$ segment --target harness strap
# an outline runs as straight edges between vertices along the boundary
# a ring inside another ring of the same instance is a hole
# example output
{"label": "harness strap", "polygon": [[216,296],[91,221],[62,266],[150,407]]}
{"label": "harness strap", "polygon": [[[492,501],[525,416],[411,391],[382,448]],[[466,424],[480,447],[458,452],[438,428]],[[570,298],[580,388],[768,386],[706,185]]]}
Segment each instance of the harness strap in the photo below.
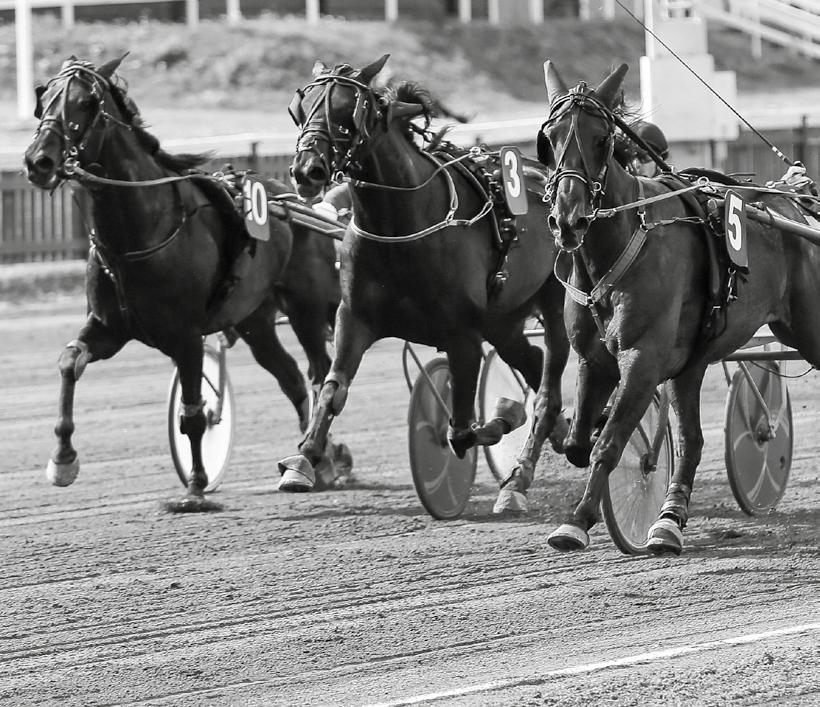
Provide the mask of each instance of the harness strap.
{"label": "harness strap", "polygon": [[650,197],[644,198],[642,188],[638,200],[629,203],[606,209],[596,209],[591,216],[592,219],[601,218],[610,218],[621,212],[672,198],[710,186],[710,180],[706,177],[700,177],[693,185]]}
{"label": "harness strap", "polygon": [[[611,267],[598,281],[588,294],[564,280],[558,274],[558,261],[564,252],[560,249],[556,257],[554,272],[556,276],[570,296],[575,302],[589,308],[601,336],[605,335],[605,329],[596,306],[605,299],[609,292],[622,278],[632,265],[645,244],[648,230],[658,224],[647,226],[645,222],[644,204],[639,204],[638,209],[640,223],[633,233],[628,243]],[[642,202],[644,193],[643,184],[638,180],[638,203]],[[584,247],[581,245],[582,257],[589,276],[590,272],[587,260],[583,255]]]}
{"label": "harness strap", "polygon": [[[449,192],[450,202],[448,213],[443,220],[417,232],[400,236],[385,236],[367,231],[358,226],[355,221],[355,215],[351,219],[349,227],[356,235],[373,241],[389,243],[400,243],[418,240],[445,228],[453,226],[467,227],[471,226],[484,217],[493,209],[492,199],[488,197],[485,203],[476,215],[469,219],[458,219],[454,217],[459,205],[458,194],[452,177],[447,169],[440,169],[446,180]],[[444,166],[434,156],[428,153],[422,153],[428,159],[438,167]]]}

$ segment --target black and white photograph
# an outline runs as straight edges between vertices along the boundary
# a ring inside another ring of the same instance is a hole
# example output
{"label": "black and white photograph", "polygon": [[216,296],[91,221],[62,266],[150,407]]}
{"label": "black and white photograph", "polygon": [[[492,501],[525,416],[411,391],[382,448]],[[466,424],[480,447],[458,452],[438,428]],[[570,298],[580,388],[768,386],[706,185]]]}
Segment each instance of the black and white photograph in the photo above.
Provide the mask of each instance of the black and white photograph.
{"label": "black and white photograph", "polygon": [[0,533],[0,706],[45,707],[807,707],[820,705],[820,39],[820,0],[0,0]]}

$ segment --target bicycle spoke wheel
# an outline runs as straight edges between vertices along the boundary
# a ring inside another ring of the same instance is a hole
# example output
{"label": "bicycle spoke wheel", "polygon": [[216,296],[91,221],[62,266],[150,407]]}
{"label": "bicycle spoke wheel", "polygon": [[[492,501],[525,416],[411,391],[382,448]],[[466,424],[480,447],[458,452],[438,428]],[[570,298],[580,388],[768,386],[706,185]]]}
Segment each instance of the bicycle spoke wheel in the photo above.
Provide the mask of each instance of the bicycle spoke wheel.
{"label": "bicycle spoke wheel", "polygon": [[494,409],[498,398],[503,397],[523,403],[528,417],[527,423],[507,434],[497,444],[484,447],[484,454],[490,471],[499,483],[506,477],[515,465],[518,455],[525,443],[530,430],[536,393],[527,387],[520,373],[511,369],[493,349],[487,356],[482,369],[478,395],[479,413],[481,420],[486,422]]}
{"label": "bicycle spoke wheel", "polygon": [[656,520],[663,504],[674,467],[673,440],[671,426],[667,422],[655,468],[646,467],[651,445],[658,427],[660,412],[659,399],[657,393],[638,426],[633,432],[617,467],[610,472],[601,503],[603,516],[610,535],[616,545],[623,553],[633,555],[646,554],[647,535],[650,527]]}
{"label": "bicycle spoke wheel", "polygon": [[[215,418],[219,394],[219,354],[209,346],[205,346],[203,354],[203,369],[201,395],[205,403],[204,411],[207,419],[207,426],[203,436],[201,446],[204,466],[209,479],[205,493],[215,491],[222,482],[230,460],[234,430],[234,400],[232,386],[226,370],[220,420]],[[192,458],[188,437],[180,431],[179,421],[182,410],[182,392],[179,380],[179,372],[175,370],[171,380],[168,399],[168,432],[172,458],[178,477],[185,487],[192,467]]]}
{"label": "bicycle spoke wheel", "polygon": [[[413,481],[421,503],[430,515],[437,519],[447,520],[456,518],[462,513],[469,499],[471,489],[474,482],[477,463],[476,447],[469,449],[462,460],[452,452],[447,439],[449,412],[443,409],[433,392],[424,373],[420,373],[412,388],[408,412],[408,436],[410,464]],[[439,357],[425,365],[424,370],[435,388],[450,408],[452,404],[451,381],[447,358]]]}
{"label": "bicycle spoke wheel", "polygon": [[749,515],[762,515],[773,511],[785,492],[791,466],[793,438],[791,406],[787,389],[779,375],[779,368],[774,361],[747,366],[749,371],[769,410],[775,419],[773,435],[764,409],[755,396],[749,383],[741,368],[734,373],[727,396],[724,428],[726,469],[733,494],[741,509]]}

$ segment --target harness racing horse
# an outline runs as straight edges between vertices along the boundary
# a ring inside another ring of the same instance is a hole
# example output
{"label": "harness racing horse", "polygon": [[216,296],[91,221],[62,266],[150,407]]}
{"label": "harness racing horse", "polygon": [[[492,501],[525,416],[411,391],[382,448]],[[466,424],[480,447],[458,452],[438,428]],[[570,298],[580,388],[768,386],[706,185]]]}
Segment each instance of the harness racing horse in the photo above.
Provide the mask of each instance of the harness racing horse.
{"label": "harness racing horse", "polygon": [[[24,158],[29,179],[34,185],[51,191],[70,178],[82,185],[90,198],[91,247],[87,269],[88,319],[75,340],[67,344],[58,361],[62,379],[59,418],[55,429],[59,442],[46,470],[51,481],[60,487],[73,483],[79,471],[78,455],[72,446],[74,387],[88,363],[114,356],[129,340],[136,339],[172,357],[179,370],[183,407],[180,426],[190,440],[193,463],[187,483],[186,508],[199,509],[208,481],[201,454],[201,440],[207,425],[200,393],[204,335],[232,328],[249,346],[257,362],[274,375],[299,415],[301,430],[306,428],[310,403],[306,386],[296,363],[279,342],[275,325],[277,309],[285,312],[308,358],[312,383],[318,389],[331,365],[325,342],[329,324],[333,325],[340,295],[333,243],[328,237],[272,217],[269,241],[251,240],[227,190],[209,174],[191,169],[205,160],[207,156],[167,154],[144,128],[135,104],[115,80],[120,58],[97,68],[72,57],[63,63],[60,73],[37,91],[36,116],[41,122]],[[284,185],[268,180],[269,189],[285,193]]]}
{"label": "harness racing horse", "polygon": [[[677,190],[671,179],[632,177],[612,159],[613,135],[624,122],[614,109],[627,65],[621,65],[594,90],[583,83],[569,90],[549,60],[544,66],[550,114],[538,136],[540,159],[555,170],[547,193],[553,204],[548,223],[561,252],[556,268],[572,263],[565,317],[569,337],[580,358],[574,418],[564,446],[569,461],[579,466],[592,465],[585,492],[569,521],[550,534],[549,545],[562,551],[587,548],[590,528],[597,522],[599,504],[609,472],[617,465],[626,444],[651,401],[657,385],[665,380],[678,421],[679,459],[658,518],[648,532],[647,547],[651,552],[681,554],[691,492],[703,445],[699,411],[701,386],[707,366],[743,346],[765,323],[782,343],[797,348],[812,365],[820,366],[820,248],[769,225],[747,221],[748,275],[726,280],[720,288],[725,308],[717,321],[712,319],[715,267],[711,267],[704,214],[688,196],[703,187],[679,180]],[[754,198],[789,219],[805,222],[789,198],[762,190]],[[593,447],[590,441],[591,432],[614,390],[611,409]]]}
{"label": "harness racing horse", "polygon": [[[462,458],[471,446],[492,444],[524,421],[524,413],[502,397],[492,419],[475,424],[475,395],[484,339],[490,342],[506,362],[520,371],[534,391],[543,385],[546,391],[536,415],[544,435],[526,450],[525,461],[506,481],[495,510],[527,511],[525,492],[544,439],[551,432],[561,408],[560,380],[568,357],[569,345],[563,325],[563,290],[551,272],[556,250],[545,229],[546,211],[539,197],[527,215],[518,218],[517,239],[506,252],[506,283],[493,293],[487,282],[495,280],[501,251],[495,242],[493,202],[474,176],[458,164],[467,164],[470,152],[437,154],[416,144],[412,134],[425,131],[409,121],[421,115],[429,122],[432,105],[427,91],[407,81],[391,90],[374,89],[370,83],[387,61],[387,55],[358,71],[345,64],[314,75],[314,80],[296,95],[290,111],[301,130],[291,170],[300,196],[311,199],[321,192],[334,176],[345,175],[351,187],[353,215],[342,248],[342,299],[337,316],[334,359],[298,454],[280,462],[281,490],[311,490],[315,467],[333,418],[342,412],[351,384],[366,350],[378,339],[394,336],[447,352],[452,379],[453,408],[447,437],[455,454]],[[523,323],[535,304],[542,312],[548,345],[546,356],[523,335]],[[540,183],[532,191],[542,191],[543,168],[537,166]]]}

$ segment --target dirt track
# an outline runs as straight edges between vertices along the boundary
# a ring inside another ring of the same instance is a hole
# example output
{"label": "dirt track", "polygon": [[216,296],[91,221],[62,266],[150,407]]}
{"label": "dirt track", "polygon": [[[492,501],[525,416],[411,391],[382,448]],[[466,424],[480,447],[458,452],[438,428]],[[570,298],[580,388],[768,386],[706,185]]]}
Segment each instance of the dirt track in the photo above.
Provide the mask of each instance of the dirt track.
{"label": "dirt track", "polygon": [[230,370],[236,391],[237,431],[233,463],[218,499],[226,510],[210,515],[171,515],[161,512],[161,502],[182,494],[168,454],[164,403],[172,365],[156,352],[132,343],[112,361],[92,365],[78,387],[75,442],[83,464],[77,483],[63,490],[49,485],[42,472],[52,446],[58,386],[56,355],[82,324],[84,303],[73,297],[56,304],[11,307],[0,311],[0,354],[5,384],[0,406],[0,504],[0,704],[312,705],[428,702],[436,695],[452,705],[725,704],[817,704],[820,699],[820,599],[818,595],[820,518],[820,377],[813,373],[790,384],[795,422],[795,456],[788,490],[776,514],[753,520],[739,512],[723,472],[722,416],[726,385],[718,368],[710,371],[703,406],[706,446],[681,559],[628,558],[620,554],[599,525],[588,552],[570,556],[551,551],[545,540],[580,491],[584,475],[550,454],[532,493],[534,512],[527,519],[497,519],[490,514],[495,486],[482,460],[469,510],[458,522],[436,522],[424,513],[413,491],[407,460],[406,427],[407,394],[396,340],[379,343],[367,356],[334,436],[350,444],[356,459],[356,485],[348,490],[299,497],[276,493],[276,460],[292,452],[298,440],[294,413],[242,344],[230,353]]}

